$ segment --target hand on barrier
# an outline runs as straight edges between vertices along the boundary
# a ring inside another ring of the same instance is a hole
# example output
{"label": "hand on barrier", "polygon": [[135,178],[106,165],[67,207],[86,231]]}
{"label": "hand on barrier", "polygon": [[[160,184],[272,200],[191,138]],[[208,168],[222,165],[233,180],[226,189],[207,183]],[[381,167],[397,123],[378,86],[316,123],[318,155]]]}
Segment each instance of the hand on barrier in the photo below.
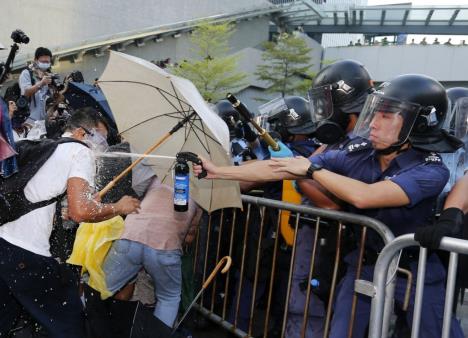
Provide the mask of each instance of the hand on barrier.
{"label": "hand on barrier", "polygon": [[431,249],[438,249],[440,245],[442,237],[446,236],[451,237],[459,237],[461,234],[464,221],[464,215],[463,211],[457,208],[448,208],[442,212],[436,224],[431,226],[417,228],[415,234],[415,240],[419,242],[421,246]]}
{"label": "hand on barrier", "polygon": [[278,144],[280,148],[278,151],[273,150],[269,145],[268,149],[271,157],[274,158],[285,158],[294,157],[294,155],[290,149],[283,143],[281,141],[277,141]]}

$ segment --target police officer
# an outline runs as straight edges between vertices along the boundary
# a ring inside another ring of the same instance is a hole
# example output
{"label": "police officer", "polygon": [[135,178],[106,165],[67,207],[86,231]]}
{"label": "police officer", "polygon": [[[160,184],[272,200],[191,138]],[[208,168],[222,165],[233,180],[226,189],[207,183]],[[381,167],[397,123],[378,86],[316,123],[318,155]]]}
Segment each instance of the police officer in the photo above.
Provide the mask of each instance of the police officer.
{"label": "police officer", "polygon": [[[342,60],[329,65],[321,70],[314,79],[309,95],[313,126],[307,130],[324,143],[315,154],[336,149],[344,149],[353,137],[352,132],[367,97],[373,90],[371,76],[363,65],[353,60]],[[296,337],[301,333],[306,295],[306,288],[315,233],[313,227],[303,227],[299,229],[296,244],[296,255],[290,299],[288,320],[286,328],[286,337]],[[321,299],[327,302],[330,282],[323,277],[325,275],[331,276],[336,248],[329,243],[326,248],[321,246],[316,251],[316,265],[313,270],[322,276],[320,283],[321,287],[313,289],[322,299],[312,296],[310,302],[310,316],[306,333],[306,337],[323,337],[324,305]],[[312,180],[305,179],[296,181],[300,191],[304,198],[303,204],[310,204],[318,207],[337,210],[341,208],[338,201],[325,191]]]}
{"label": "police officer", "polygon": [[[278,153],[270,150],[272,157],[284,157],[301,156],[308,157],[317,150],[320,144],[311,138],[311,133],[315,130],[315,125],[311,118],[309,101],[299,96],[288,96],[283,99],[283,104],[278,105],[278,100],[273,100],[277,108],[271,110],[268,119],[270,129],[279,134],[283,142]],[[300,297],[302,293],[299,286],[300,282],[304,280],[303,274],[298,275],[295,268],[292,279],[292,290],[288,307],[288,313],[285,337],[297,337],[298,332],[296,323],[302,324],[304,304],[304,297]],[[324,314],[322,302],[314,294],[311,298],[310,317],[308,321],[308,332],[306,337],[323,337],[323,318]],[[276,301],[272,313],[278,319],[274,321],[280,333],[282,315],[285,304],[285,289],[289,277],[279,272],[276,275]],[[299,245],[308,241],[312,229],[307,221],[299,220],[299,235],[296,242],[295,267],[300,267],[307,263],[307,259],[311,253],[296,251]],[[281,182],[275,182],[277,187],[283,190],[274,197],[268,197],[291,203],[301,203],[302,197],[292,186],[292,182],[286,180]],[[294,237],[293,228],[287,223],[295,223],[282,216],[280,226],[280,232],[282,236],[282,243],[291,245]],[[291,258],[291,251],[286,245],[282,245],[278,257],[278,269],[283,270],[288,268]],[[274,216],[271,223],[275,228],[277,213],[273,212]],[[305,248],[312,247],[308,246],[301,245]]]}
{"label": "police officer", "polygon": [[[268,112],[268,122],[270,126],[270,131],[279,137],[280,151],[272,154],[277,157],[310,156],[320,145],[308,135],[313,129],[309,108],[309,102],[301,96],[286,96],[286,97],[273,100],[263,105],[263,110]],[[268,279],[271,272],[266,262],[271,260],[272,249],[275,235],[277,220],[277,213],[267,210],[265,215],[264,236],[262,247],[267,248],[262,253],[262,265],[257,285],[256,297],[262,297],[266,289]],[[253,273],[248,274],[255,271],[255,254],[251,254],[247,264],[245,277],[241,296],[238,322],[238,327],[245,330],[248,328],[248,324],[253,286]],[[274,300],[272,315],[279,320],[274,320],[275,326],[269,336],[273,336],[280,328],[282,312],[285,295],[283,286],[288,285],[284,274],[276,273]],[[287,182],[278,181],[259,184],[255,182],[240,182],[242,192],[247,192],[254,188],[261,188],[264,192],[263,196],[270,199],[281,200],[283,187]],[[249,239],[248,252],[255,252],[258,243],[259,225],[251,221]],[[287,265],[290,259],[290,250],[280,250],[277,260],[279,269]],[[234,307],[231,311],[230,321],[234,318]]]}
{"label": "police officer", "polygon": [[443,190],[438,199],[436,211],[438,213],[442,211],[442,207],[449,192],[458,180],[463,176],[463,172],[468,168],[468,158],[466,150],[468,143],[467,127],[468,109],[468,88],[460,87],[455,87],[447,90],[447,94],[449,99],[449,112],[444,123],[443,129],[465,142],[465,149],[461,148],[453,153],[449,153],[441,154],[443,162],[448,168],[450,172],[450,178]]}
{"label": "police officer", "polygon": [[[203,158],[203,166],[208,172],[208,178],[237,179],[241,177],[246,180],[311,177],[334,195],[347,203],[347,210],[375,218],[385,223],[396,236],[415,231],[417,226],[427,226],[431,223],[432,207],[448,178],[448,171],[435,151],[454,151],[461,145],[460,141],[440,131],[447,112],[448,100],[445,90],[439,82],[427,76],[409,74],[400,76],[382,85],[379,91],[370,95],[356,125],[355,134],[364,138],[353,140],[344,151],[330,151],[310,158],[276,159],[266,162],[247,165],[241,168],[227,167],[218,167]],[[439,312],[443,308],[445,271],[436,254],[427,259],[425,286],[421,319],[421,337],[441,337],[442,316]],[[330,337],[343,337],[347,335],[358,253],[353,251],[345,258],[349,268],[340,284],[331,328]],[[368,255],[360,277],[371,281],[373,272],[372,252],[376,255],[384,245],[374,232],[370,232],[366,244]],[[355,323],[353,337],[363,337],[367,328],[370,309],[370,299],[359,296],[356,310],[360,320]],[[395,296],[397,304],[402,304],[406,282],[398,277]],[[407,265],[415,274],[417,262],[416,254],[410,252],[403,255]],[[459,322],[452,320],[451,337],[463,337]],[[412,302],[406,318],[411,319],[413,314]],[[201,166],[194,166],[195,174],[201,172]],[[411,295],[414,301],[414,287]]]}
{"label": "police officer", "polygon": [[231,152],[233,164],[238,165],[245,161],[255,159],[258,157],[263,158],[263,152],[259,149],[259,145],[256,133],[252,131],[248,123],[242,120],[239,113],[228,100],[220,100],[215,106],[215,110],[220,118],[221,117],[228,127],[230,136],[231,148]]}
{"label": "police officer", "polygon": [[314,135],[319,141],[325,144],[339,146],[343,139],[349,138],[359,114],[369,93],[373,92],[373,83],[368,72],[362,64],[353,60],[342,60],[329,65],[321,70],[314,79],[309,95],[312,112],[312,118],[316,125]]}

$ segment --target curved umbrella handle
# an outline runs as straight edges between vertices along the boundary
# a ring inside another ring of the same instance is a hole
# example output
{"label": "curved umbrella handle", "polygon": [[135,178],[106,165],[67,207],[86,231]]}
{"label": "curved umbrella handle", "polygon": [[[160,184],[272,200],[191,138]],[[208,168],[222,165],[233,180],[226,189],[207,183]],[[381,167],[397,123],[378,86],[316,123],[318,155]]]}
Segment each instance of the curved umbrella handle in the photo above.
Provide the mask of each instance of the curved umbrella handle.
{"label": "curved umbrella handle", "polygon": [[202,289],[206,289],[211,282],[217,274],[225,262],[225,266],[222,268],[221,273],[226,273],[230,268],[232,264],[232,258],[229,256],[224,256],[218,263],[215,268],[204,283],[202,287]]}

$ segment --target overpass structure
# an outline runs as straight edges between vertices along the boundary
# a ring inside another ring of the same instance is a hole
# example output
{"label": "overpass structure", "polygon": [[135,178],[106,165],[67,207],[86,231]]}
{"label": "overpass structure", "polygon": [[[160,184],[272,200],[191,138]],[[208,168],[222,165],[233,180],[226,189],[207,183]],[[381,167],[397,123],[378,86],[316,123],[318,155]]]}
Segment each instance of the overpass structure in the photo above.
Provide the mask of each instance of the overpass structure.
{"label": "overpass structure", "polygon": [[[165,39],[178,38],[181,34],[189,32],[199,23],[206,20],[217,21],[229,20],[235,22],[259,20],[270,21],[269,27],[270,33],[283,29],[299,29],[312,36],[325,33],[357,33],[378,35],[413,34],[438,34],[463,35],[468,34],[468,6],[434,6],[412,7],[411,3],[383,6],[358,6],[347,4],[322,3],[324,0],[280,0],[260,1],[256,0],[255,6],[243,8],[233,8],[226,6],[226,11],[222,12],[220,5],[216,13],[204,16],[197,13],[194,18],[189,19],[186,14],[180,22],[173,19],[169,22],[163,20],[163,24],[138,29],[99,35],[76,42],[59,44],[51,47],[54,55],[54,66],[62,60],[80,63],[85,55],[91,55],[99,58],[109,49],[124,51],[129,46],[141,47],[150,43],[159,43]],[[17,57],[13,69],[22,69],[33,56],[31,49],[29,53],[21,54]]]}
{"label": "overpass structure", "polygon": [[290,1],[286,0],[278,3],[283,9],[281,13],[276,16],[276,23],[281,26],[290,27],[300,27],[307,33],[351,33],[374,34],[386,34],[390,35],[403,34],[466,35],[468,31],[468,6],[413,6],[409,3],[380,6],[358,6],[342,4],[319,4],[310,0]]}

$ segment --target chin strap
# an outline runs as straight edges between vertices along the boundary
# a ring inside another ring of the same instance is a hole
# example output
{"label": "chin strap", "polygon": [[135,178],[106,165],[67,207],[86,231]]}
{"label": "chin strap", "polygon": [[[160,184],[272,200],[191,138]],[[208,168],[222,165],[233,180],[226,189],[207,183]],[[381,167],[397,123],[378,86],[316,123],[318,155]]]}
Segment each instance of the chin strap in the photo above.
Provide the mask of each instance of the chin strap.
{"label": "chin strap", "polygon": [[405,147],[405,148],[402,147],[408,143],[402,143],[404,144],[394,145],[390,146],[384,149],[380,149],[376,150],[376,153],[379,155],[388,155],[394,152],[395,152],[398,154],[399,154],[409,149],[409,147]]}

